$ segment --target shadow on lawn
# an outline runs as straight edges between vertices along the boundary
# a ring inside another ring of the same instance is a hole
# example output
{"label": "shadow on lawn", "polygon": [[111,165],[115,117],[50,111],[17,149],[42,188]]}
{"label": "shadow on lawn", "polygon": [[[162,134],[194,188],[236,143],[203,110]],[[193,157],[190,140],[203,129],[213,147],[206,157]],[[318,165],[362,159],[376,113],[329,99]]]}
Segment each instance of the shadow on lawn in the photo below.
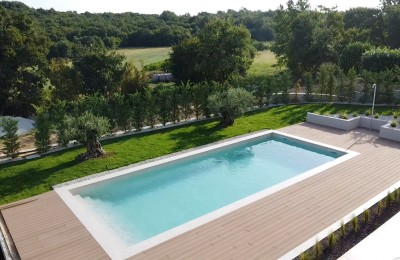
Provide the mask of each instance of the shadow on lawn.
{"label": "shadow on lawn", "polygon": [[[26,169],[20,172],[16,175],[8,176],[0,179],[0,197],[3,198],[7,196],[14,195],[18,194],[20,191],[27,190],[34,188],[42,184],[53,174],[57,172],[74,166],[79,163],[75,159],[44,170],[40,170],[32,168]],[[47,190],[51,190],[51,185],[50,185]],[[18,187],[18,189],[15,188]]]}
{"label": "shadow on lawn", "polygon": [[210,127],[209,125],[197,125],[195,129],[189,132],[183,132],[171,133],[171,139],[177,143],[174,148],[174,152],[180,151],[184,149],[187,149],[219,141],[226,137],[226,135],[222,134],[220,130],[222,129],[216,121],[215,125]]}

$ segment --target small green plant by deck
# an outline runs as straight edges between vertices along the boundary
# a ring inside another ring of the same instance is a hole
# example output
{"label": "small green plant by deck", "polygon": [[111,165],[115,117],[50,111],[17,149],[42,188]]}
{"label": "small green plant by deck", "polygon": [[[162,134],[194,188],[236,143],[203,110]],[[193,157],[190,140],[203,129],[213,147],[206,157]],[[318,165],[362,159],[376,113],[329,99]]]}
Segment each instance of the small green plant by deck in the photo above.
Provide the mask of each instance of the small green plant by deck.
{"label": "small green plant by deck", "polygon": [[386,197],[386,207],[390,206],[393,201],[395,201],[395,196],[394,192],[392,193],[391,194],[389,190],[388,193]]}
{"label": "small green plant by deck", "polygon": [[357,112],[353,112],[352,115],[353,117],[357,117],[358,115],[358,113]]}
{"label": "small green plant by deck", "polygon": [[322,254],[322,245],[321,243],[317,238],[316,243],[314,248],[315,250],[315,254],[316,258],[319,258]]}
{"label": "small green plant by deck", "polygon": [[392,121],[390,125],[392,126],[390,127],[396,127],[397,126],[397,122],[396,121]]}
{"label": "small green plant by deck", "polygon": [[340,232],[341,230],[341,237],[347,236],[346,235],[346,227],[343,221],[341,221]]}
{"label": "small green plant by deck", "polygon": [[370,219],[370,209],[366,209],[363,214],[364,216],[364,223],[368,223]]}
{"label": "small green plant by deck", "polygon": [[338,240],[337,234],[334,232],[333,232],[329,234],[328,237],[328,244],[330,248],[333,248],[336,244]]}
{"label": "small green plant by deck", "polygon": [[377,215],[380,216],[382,211],[383,205],[382,201],[380,201],[378,202],[377,211]]}
{"label": "small green plant by deck", "polygon": [[303,252],[299,255],[299,259],[302,260],[310,260],[311,258],[308,252],[309,251],[305,251]]}
{"label": "small green plant by deck", "polygon": [[353,230],[354,232],[358,232],[359,227],[358,222],[358,218],[359,217],[355,216],[353,217],[351,223],[352,221]]}
{"label": "small green plant by deck", "polygon": [[367,110],[366,110],[365,114],[366,116],[370,116],[371,114],[371,110],[369,109]]}
{"label": "small green plant by deck", "polygon": [[379,114],[377,113],[375,113],[374,118],[377,119],[379,118]]}
{"label": "small green plant by deck", "polygon": [[17,157],[18,151],[20,147],[20,144],[18,140],[19,138],[17,134],[18,128],[18,121],[10,118],[2,118],[0,121],[0,125],[3,129],[3,131],[5,134],[3,138],[4,138],[4,147],[2,150],[7,156],[12,158],[12,159]]}

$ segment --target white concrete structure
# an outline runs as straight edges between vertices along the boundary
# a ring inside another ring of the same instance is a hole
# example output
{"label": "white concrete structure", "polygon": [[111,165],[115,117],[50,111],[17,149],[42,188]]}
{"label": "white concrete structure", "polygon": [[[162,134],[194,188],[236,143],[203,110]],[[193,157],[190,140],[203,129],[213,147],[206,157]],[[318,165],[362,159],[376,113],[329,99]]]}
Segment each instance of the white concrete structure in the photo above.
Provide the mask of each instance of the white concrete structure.
{"label": "white concrete structure", "polygon": [[348,131],[353,129],[359,127],[360,123],[360,117],[355,117],[347,120],[335,117],[328,116],[316,114],[308,112],[307,115],[307,122],[330,127]]}
{"label": "white concrete structure", "polygon": [[[18,121],[18,129],[17,134],[20,135],[27,133],[33,130],[34,128],[34,121],[30,119],[19,117],[4,116],[4,118],[10,118]],[[3,129],[4,128],[0,127],[0,137],[4,135]],[[1,119],[3,117],[0,117],[0,121]]]}
{"label": "white concrete structure", "polygon": [[390,123],[388,123],[380,127],[379,136],[379,137],[395,141],[400,141],[400,128],[390,126]]}
{"label": "white concrete structure", "polygon": [[338,259],[343,260],[374,260],[378,259],[383,260],[400,260],[400,250],[398,237],[398,233],[400,230],[400,213],[398,213],[384,224],[363,240],[351,249],[345,254]]}
{"label": "white concrete structure", "polygon": [[359,127],[367,128],[379,131],[379,137],[387,139],[396,141],[400,141],[400,128],[390,126],[390,120],[379,119],[363,116],[354,117],[349,119],[342,119],[335,117],[316,114],[308,112],[306,122],[312,123],[320,125],[348,131],[353,129]]}

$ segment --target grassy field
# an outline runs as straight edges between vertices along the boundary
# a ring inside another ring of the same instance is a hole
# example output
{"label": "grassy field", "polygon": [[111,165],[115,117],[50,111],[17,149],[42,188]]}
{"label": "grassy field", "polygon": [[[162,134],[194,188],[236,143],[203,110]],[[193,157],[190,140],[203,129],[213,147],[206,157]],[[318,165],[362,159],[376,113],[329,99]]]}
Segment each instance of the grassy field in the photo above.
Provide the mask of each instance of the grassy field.
{"label": "grassy field", "polygon": [[[171,47],[162,47],[158,48],[132,48],[120,49],[116,52],[126,55],[128,61],[134,60],[136,66],[141,66],[140,61],[143,60],[143,65],[146,65],[157,62],[162,61],[168,58],[171,51]],[[268,50],[263,51],[256,52],[256,56],[248,72],[248,73],[252,75],[267,74],[273,74],[280,69],[272,65],[276,65],[276,59],[274,54]]]}
{"label": "grassy field", "polygon": [[158,47],[156,48],[129,48],[121,49],[117,50],[117,54],[118,53],[124,54],[127,58],[128,61],[134,60],[136,66],[140,66],[141,65],[140,61],[143,60],[143,65],[147,65],[153,63],[165,60],[169,57],[169,52],[171,51],[171,47]]}
{"label": "grassy field", "polygon": [[[132,136],[115,139],[102,142],[105,150],[109,153],[108,157],[77,163],[74,158],[85,150],[81,148],[74,148],[51,154],[41,158],[27,161],[23,161],[0,165],[0,205],[50,191],[53,185],[103,171],[112,169],[148,159],[221,140],[227,138],[263,129],[276,129],[304,121],[308,110],[323,113],[335,113],[342,111],[349,113],[354,112],[363,113],[367,108],[362,106],[338,105],[307,104],[309,105],[291,105],[272,108],[246,114],[236,120],[234,126],[222,129],[217,127],[218,121],[198,122],[185,126]],[[393,108],[378,107],[376,112],[390,114]]]}
{"label": "grassy field", "polygon": [[266,51],[261,51],[257,52],[254,60],[248,72],[248,74],[253,75],[268,74],[269,75],[273,74],[279,70],[279,67],[275,66],[273,65],[275,65],[277,61],[274,53],[273,53],[269,50],[264,50]]}

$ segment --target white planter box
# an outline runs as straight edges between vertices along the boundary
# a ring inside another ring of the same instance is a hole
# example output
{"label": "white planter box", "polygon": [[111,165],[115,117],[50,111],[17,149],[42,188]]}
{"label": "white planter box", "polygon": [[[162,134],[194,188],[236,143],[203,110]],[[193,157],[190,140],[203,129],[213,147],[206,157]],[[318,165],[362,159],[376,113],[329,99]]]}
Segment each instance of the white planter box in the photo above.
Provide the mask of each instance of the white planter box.
{"label": "white planter box", "polygon": [[390,126],[390,121],[388,120],[371,118],[366,116],[356,117],[346,120],[334,117],[321,115],[308,112],[306,121],[310,123],[326,126],[338,129],[347,130],[351,130],[358,127],[370,128],[379,131],[379,137],[395,141],[400,141],[400,128]]}
{"label": "white planter box", "polygon": [[360,127],[369,128],[379,131],[381,127],[382,126],[388,124],[388,122],[387,120],[377,119],[369,117],[366,117],[362,116],[360,122]]}
{"label": "white planter box", "polygon": [[386,124],[380,127],[379,137],[387,139],[396,141],[400,141],[400,129],[396,127],[391,127],[389,122]]}
{"label": "white planter box", "polygon": [[356,117],[348,119],[342,119],[329,116],[326,116],[312,113],[308,112],[306,121],[310,123],[321,125],[343,130],[351,130],[360,126],[360,117]]}

